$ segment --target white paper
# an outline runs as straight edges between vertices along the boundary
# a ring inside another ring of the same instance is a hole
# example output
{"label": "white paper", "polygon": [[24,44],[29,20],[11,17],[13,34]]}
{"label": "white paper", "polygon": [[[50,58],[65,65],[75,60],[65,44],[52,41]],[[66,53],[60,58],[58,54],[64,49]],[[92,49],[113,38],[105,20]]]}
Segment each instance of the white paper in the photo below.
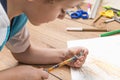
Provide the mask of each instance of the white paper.
{"label": "white paper", "polygon": [[89,52],[89,54],[88,55],[85,63],[81,69],[75,70],[72,68],[71,67],[71,72],[72,80],[120,80],[120,61],[119,63],[120,59],[120,35],[116,35],[118,36],[101,37],[89,39],[85,39],[70,41],[66,42],[68,43],[68,47],[71,47],[80,46],[88,48]]}

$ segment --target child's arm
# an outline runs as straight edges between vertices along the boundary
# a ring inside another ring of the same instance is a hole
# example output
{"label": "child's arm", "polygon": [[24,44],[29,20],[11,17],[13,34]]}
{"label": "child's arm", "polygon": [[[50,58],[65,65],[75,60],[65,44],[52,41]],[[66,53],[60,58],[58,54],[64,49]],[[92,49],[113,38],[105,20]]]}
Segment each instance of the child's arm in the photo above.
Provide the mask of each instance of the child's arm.
{"label": "child's arm", "polygon": [[37,46],[30,45],[26,51],[22,53],[13,53],[13,56],[19,61],[23,63],[32,64],[51,64],[58,63],[64,60],[65,55],[67,51],[68,50],[59,49],[45,48],[41,48]]}
{"label": "child's arm", "polygon": [[47,79],[48,78],[48,74],[45,70],[44,72],[43,69],[38,69],[31,66],[17,66],[19,67],[14,67],[10,69],[2,71],[0,71],[0,80],[40,80]]}
{"label": "child's arm", "polygon": [[83,63],[84,63],[88,53],[88,50],[86,48],[78,47],[71,48],[67,49],[55,49],[45,48],[41,48],[34,46],[31,45],[25,52],[21,53],[13,53],[14,57],[20,62],[30,64],[51,64],[58,63],[67,59],[74,56],[75,54],[79,54],[81,50],[83,52],[83,56],[82,56],[79,58],[78,59],[76,62],[68,64],[69,65],[75,67],[81,67]]}

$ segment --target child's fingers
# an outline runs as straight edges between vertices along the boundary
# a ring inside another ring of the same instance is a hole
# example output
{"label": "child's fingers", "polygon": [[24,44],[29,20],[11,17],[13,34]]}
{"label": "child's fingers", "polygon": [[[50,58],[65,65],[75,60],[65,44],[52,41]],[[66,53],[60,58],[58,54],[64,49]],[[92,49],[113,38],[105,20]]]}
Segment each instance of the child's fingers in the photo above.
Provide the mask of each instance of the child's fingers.
{"label": "child's fingers", "polygon": [[69,65],[72,67],[80,68],[84,63],[85,61],[85,57],[83,56],[79,57],[75,62],[71,62]]}
{"label": "child's fingers", "polygon": [[81,56],[85,56],[85,58],[88,54],[88,50],[85,48],[80,48],[82,49],[78,49],[75,53],[76,54],[78,54],[82,53]]}
{"label": "child's fingers", "polygon": [[43,68],[41,68],[40,70],[39,68],[40,75],[41,73],[41,78],[43,79],[47,79],[49,75],[47,71],[43,70]]}
{"label": "child's fingers", "polygon": [[43,71],[42,79],[43,78],[44,79],[48,79],[48,75],[50,75],[45,71]]}
{"label": "child's fingers", "polygon": [[[70,62],[68,65],[72,67],[80,68],[85,62],[86,58],[88,54],[88,49],[81,47],[79,47],[75,48],[69,49],[68,53],[69,51],[68,58],[74,56],[74,55],[79,56],[77,60],[74,62]],[[82,53],[81,55],[79,54]]]}
{"label": "child's fingers", "polygon": [[88,50],[86,49],[85,48],[83,52],[85,57],[88,55]]}
{"label": "child's fingers", "polygon": [[83,62],[81,62],[78,60],[74,63],[74,67],[79,68],[82,66]]}

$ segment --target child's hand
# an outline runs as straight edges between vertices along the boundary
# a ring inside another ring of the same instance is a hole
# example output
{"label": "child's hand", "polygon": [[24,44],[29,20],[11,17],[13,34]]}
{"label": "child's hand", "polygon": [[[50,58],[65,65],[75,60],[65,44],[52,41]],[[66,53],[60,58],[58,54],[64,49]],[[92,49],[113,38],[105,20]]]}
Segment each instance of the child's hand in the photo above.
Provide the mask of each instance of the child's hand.
{"label": "child's hand", "polygon": [[11,73],[14,72],[16,73],[17,77],[16,76],[14,77],[18,78],[13,80],[43,80],[48,78],[48,73],[41,68],[40,69],[32,67],[33,66],[19,66],[17,67],[12,69],[11,72]]}
{"label": "child's hand", "polygon": [[83,47],[72,47],[74,48],[69,48],[68,51],[67,56],[66,54],[65,59],[68,59],[74,56],[75,55],[80,54],[80,52],[82,52],[82,56],[79,57],[75,62],[71,62],[68,64],[66,64],[72,67],[79,68],[84,64],[84,63],[88,54],[88,49],[87,49]]}

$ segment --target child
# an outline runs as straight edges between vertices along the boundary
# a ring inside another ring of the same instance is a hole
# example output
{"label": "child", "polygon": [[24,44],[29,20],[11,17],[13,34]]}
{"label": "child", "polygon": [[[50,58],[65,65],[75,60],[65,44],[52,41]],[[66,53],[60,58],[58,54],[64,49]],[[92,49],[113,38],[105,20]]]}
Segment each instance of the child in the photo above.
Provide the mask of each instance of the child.
{"label": "child", "polygon": [[[76,54],[79,54],[81,50],[83,52],[83,56],[81,56],[78,60],[73,63],[67,64],[68,65],[72,67],[80,68],[84,63],[88,53],[88,50],[85,48],[81,47],[77,47],[65,49],[54,49],[40,48],[30,43],[29,37],[29,33],[26,27],[25,26],[27,19],[34,25],[40,25],[40,24],[52,21],[57,18],[61,18],[60,19],[64,18],[66,9],[74,7],[79,4],[81,0],[0,0],[0,43],[0,49],[1,49],[6,45],[7,47],[11,52],[17,61],[28,64],[49,64],[58,63],[71,57]],[[0,80],[40,80],[47,79],[48,77],[48,73],[41,68],[42,69],[37,69],[33,67],[29,66],[19,66],[6,70],[0,72]]]}

